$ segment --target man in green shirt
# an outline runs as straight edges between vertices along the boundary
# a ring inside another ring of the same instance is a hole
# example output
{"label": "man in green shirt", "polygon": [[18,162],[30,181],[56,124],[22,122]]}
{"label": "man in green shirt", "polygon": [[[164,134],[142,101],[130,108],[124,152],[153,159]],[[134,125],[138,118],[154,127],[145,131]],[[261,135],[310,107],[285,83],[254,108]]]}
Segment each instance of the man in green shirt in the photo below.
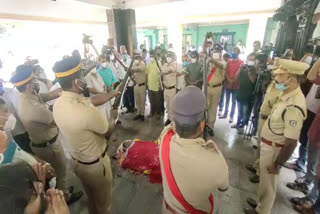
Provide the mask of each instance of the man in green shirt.
{"label": "man in green shirt", "polygon": [[199,61],[199,55],[197,51],[193,51],[191,54],[191,62],[188,66],[186,70],[185,78],[186,80],[187,86],[192,85],[193,85],[201,89],[202,89],[203,79],[203,69],[204,65],[200,62]]}
{"label": "man in green shirt", "polygon": [[[160,96],[161,82],[161,72],[157,64],[154,51],[150,51],[150,56],[151,60],[149,62],[146,67],[147,81],[149,98],[151,107],[151,109],[149,117],[157,116],[157,118],[160,118],[161,114]],[[158,62],[160,67],[162,62]]]}

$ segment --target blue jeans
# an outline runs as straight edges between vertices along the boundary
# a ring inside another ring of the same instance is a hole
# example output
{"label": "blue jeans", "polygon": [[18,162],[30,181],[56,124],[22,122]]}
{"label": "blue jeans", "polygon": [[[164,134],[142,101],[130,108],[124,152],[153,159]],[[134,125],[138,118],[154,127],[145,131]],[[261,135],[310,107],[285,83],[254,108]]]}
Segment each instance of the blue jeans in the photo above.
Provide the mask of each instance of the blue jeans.
{"label": "blue jeans", "polygon": [[315,114],[312,112],[308,110],[307,113],[307,117],[303,124],[302,129],[301,127],[301,132],[299,140],[300,144],[299,151],[299,157],[296,161],[297,166],[304,170],[305,168],[307,157],[308,148],[307,150],[308,139],[308,135],[307,134],[315,117]]}
{"label": "blue jeans", "polygon": [[317,186],[318,181],[316,177],[316,168],[319,163],[320,165],[320,150],[317,146],[316,147],[314,142],[309,142],[308,145],[308,154],[307,167],[307,171],[305,176],[305,180],[304,182],[309,185],[313,183],[314,185],[311,191],[308,195],[308,198],[313,201],[315,201],[319,195],[318,184]]}
{"label": "blue jeans", "polygon": [[224,107],[224,102],[225,98],[224,100],[225,93],[225,89],[223,86],[222,91],[219,103],[219,112],[222,112]]}
{"label": "blue jeans", "polygon": [[[312,208],[314,214],[320,214],[320,195],[318,194],[317,200],[316,201]],[[320,184],[319,180],[317,180],[317,184],[315,184],[315,188],[317,189],[318,193],[320,192]]]}
{"label": "blue jeans", "polygon": [[238,99],[238,113],[237,126],[241,127],[242,128],[247,125],[250,117],[251,109],[251,102],[249,101],[239,101]]}
{"label": "blue jeans", "polygon": [[228,115],[230,99],[231,99],[231,105],[230,118],[233,118],[235,110],[236,104],[236,93],[237,89],[227,89],[226,87],[225,91],[226,95],[226,100],[225,107],[224,116],[227,116]]}

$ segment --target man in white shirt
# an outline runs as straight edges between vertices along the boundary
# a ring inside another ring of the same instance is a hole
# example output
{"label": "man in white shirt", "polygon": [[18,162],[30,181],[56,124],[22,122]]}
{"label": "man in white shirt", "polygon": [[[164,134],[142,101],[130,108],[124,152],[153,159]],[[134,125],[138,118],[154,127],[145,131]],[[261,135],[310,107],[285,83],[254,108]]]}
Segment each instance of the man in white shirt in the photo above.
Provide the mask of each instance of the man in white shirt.
{"label": "man in white shirt", "polygon": [[[127,108],[127,112],[125,113],[133,113],[134,111],[135,106],[134,93],[134,85],[135,85],[131,78],[129,78],[126,91],[125,92],[123,98],[123,103],[126,108]],[[127,53],[126,47],[123,44],[121,47],[120,45],[121,60],[124,65],[128,68],[129,68],[132,60],[130,56]]]}

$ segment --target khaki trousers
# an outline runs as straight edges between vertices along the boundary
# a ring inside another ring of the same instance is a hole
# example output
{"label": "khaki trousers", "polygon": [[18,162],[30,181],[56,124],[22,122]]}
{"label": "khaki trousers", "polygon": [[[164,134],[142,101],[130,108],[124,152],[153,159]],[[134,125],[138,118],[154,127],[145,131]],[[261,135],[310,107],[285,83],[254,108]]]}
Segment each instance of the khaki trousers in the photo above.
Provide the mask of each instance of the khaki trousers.
{"label": "khaki trousers", "polygon": [[281,150],[281,148],[280,147],[270,146],[264,143],[261,143],[260,148],[260,180],[258,192],[258,205],[256,209],[256,211],[260,214],[270,214],[271,212],[276,195],[277,186],[279,178],[279,174],[269,174],[267,168],[273,164],[277,158]]}
{"label": "khaki trousers", "polygon": [[257,175],[259,176],[260,174],[259,164],[260,160],[260,153],[261,139],[261,135],[262,129],[266,121],[267,120],[265,120],[260,117],[258,123],[258,131],[257,148],[257,158],[253,165],[253,166],[256,170],[257,171],[256,174]]}
{"label": "khaki trousers", "polygon": [[110,161],[109,157],[106,154],[104,158],[100,157],[98,162],[94,164],[88,165],[82,164],[72,158],[72,163],[75,173],[79,178],[84,188],[88,198],[88,209],[90,214],[111,214],[112,185],[112,173]]}
{"label": "khaki trousers", "polygon": [[36,147],[31,144],[31,147],[32,151],[35,155],[37,157],[51,164],[54,169],[55,169],[56,175],[56,185],[57,189],[62,190],[65,194],[69,193],[68,189],[66,185],[66,164],[67,160],[65,156],[64,151],[59,140],[61,138],[58,138],[56,142],[52,144],[49,144],[45,147]]}
{"label": "khaki trousers", "polygon": [[208,93],[207,97],[208,103],[208,123],[209,127],[213,129],[216,119],[217,109],[221,95],[222,91],[222,86],[214,87],[215,88],[211,87],[208,86]]}
{"label": "khaki trousers", "polygon": [[146,86],[144,85],[139,87],[137,84],[134,88],[134,93],[135,99],[137,110],[137,114],[140,115],[144,115],[145,107],[146,91]]}
{"label": "khaki trousers", "polygon": [[165,89],[164,92],[164,98],[166,106],[167,113],[168,115],[168,119],[171,121],[173,121],[173,115],[172,110],[171,106],[172,108],[172,103],[176,94],[176,88],[172,88],[174,89]]}

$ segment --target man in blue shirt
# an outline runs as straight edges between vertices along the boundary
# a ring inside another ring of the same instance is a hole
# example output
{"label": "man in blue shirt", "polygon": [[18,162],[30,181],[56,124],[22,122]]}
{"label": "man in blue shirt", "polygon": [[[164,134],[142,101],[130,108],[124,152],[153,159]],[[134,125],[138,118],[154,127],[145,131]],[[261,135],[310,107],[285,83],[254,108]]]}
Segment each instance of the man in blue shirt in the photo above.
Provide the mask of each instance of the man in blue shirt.
{"label": "man in blue shirt", "polygon": [[98,73],[102,78],[107,88],[107,91],[112,91],[114,84],[116,81],[111,69],[107,67],[107,57],[102,55],[99,56],[100,67],[97,71]]}

